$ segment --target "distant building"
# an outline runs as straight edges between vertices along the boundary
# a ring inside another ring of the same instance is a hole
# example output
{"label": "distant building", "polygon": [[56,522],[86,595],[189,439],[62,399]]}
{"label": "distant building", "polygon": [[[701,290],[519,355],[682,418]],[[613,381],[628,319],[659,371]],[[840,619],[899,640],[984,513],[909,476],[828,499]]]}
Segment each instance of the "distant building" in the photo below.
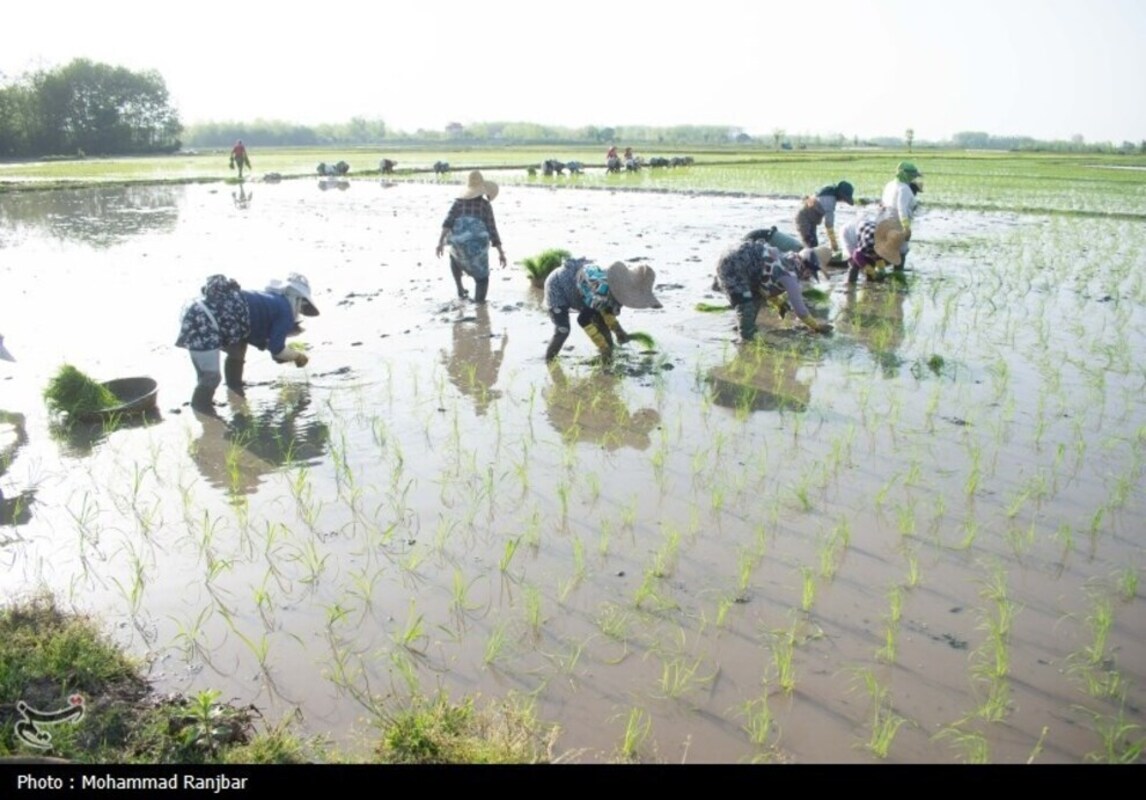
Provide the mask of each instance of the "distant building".
{"label": "distant building", "polygon": [[464,126],[456,122],[450,122],[445,128],[446,135],[450,138],[461,138],[464,133]]}

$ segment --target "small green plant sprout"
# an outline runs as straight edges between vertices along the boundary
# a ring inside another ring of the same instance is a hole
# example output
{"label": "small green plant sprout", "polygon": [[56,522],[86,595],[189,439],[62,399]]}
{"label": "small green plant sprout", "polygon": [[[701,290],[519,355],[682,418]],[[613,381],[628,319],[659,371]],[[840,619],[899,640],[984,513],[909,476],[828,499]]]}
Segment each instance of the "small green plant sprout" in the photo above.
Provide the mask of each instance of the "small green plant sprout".
{"label": "small green plant sprout", "polygon": [[1125,602],[1130,602],[1134,600],[1138,593],[1139,579],[1138,569],[1133,566],[1126,566],[1120,572],[1117,579],[1118,590],[1120,595]]}
{"label": "small green plant sprout", "polygon": [[981,733],[974,731],[965,731],[955,726],[949,726],[939,731],[933,738],[937,740],[942,739],[949,739],[962,754],[964,763],[973,764],[989,764],[989,746],[986,737]]}
{"label": "small green plant sprout", "polygon": [[640,756],[640,752],[651,731],[651,719],[647,712],[639,708],[632,708],[628,715],[625,728],[617,754],[618,760],[625,763],[638,763]]}
{"label": "small green plant sprout", "polygon": [[774,665],[776,669],[776,683],[785,693],[790,694],[794,689],[796,682],[794,662],[795,638],[794,628],[775,631],[772,636],[772,652]]}
{"label": "small green plant sprout", "polygon": [[1119,709],[1117,715],[1103,715],[1082,707],[1081,710],[1091,715],[1094,722],[1094,729],[1100,738],[1101,750],[1091,752],[1085,756],[1088,761],[1111,764],[1131,764],[1140,762],[1146,750],[1146,737],[1141,736],[1142,726],[1126,721],[1124,709]]}
{"label": "small green plant sprout", "polygon": [[557,248],[550,248],[537,255],[526,258],[521,262],[532,284],[539,288],[543,286],[548,275],[562,264],[564,260],[571,255],[569,251]]}
{"label": "small green plant sprout", "polygon": [[185,745],[201,749],[214,758],[220,746],[246,741],[248,722],[240,711],[217,701],[221,694],[218,690],[210,689],[201,691],[191,698],[184,712],[173,715],[172,726],[180,730]]}
{"label": "small green plant sprout", "polygon": [[753,745],[765,747],[775,745],[779,735],[775,720],[769,707],[767,695],[765,694],[760,697],[746,701],[741,708],[741,714],[745,720],[743,727]]}

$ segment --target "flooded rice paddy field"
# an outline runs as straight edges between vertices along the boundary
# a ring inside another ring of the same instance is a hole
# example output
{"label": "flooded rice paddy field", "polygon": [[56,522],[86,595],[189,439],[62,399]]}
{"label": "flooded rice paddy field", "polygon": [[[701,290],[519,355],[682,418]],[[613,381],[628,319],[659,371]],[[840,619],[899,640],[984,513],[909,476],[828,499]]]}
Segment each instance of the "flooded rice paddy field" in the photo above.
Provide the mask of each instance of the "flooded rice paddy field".
{"label": "flooded rice paddy field", "polygon": [[[774,224],[791,230],[792,200],[506,187],[494,206],[510,262],[559,246],[600,261],[647,262],[656,269],[663,311],[624,311],[621,322],[656,338],[649,352],[628,346],[608,372],[591,363],[591,343],[576,329],[555,369],[542,361],[551,326],[519,265],[494,272],[487,306],[460,303],[433,246],[457,185],[286,182],[30,192],[0,197],[0,328],[19,363],[0,363],[0,409],[25,415],[22,435],[10,417],[0,426],[6,523],[0,527],[0,589],[8,599],[46,588],[76,608],[97,613],[166,691],[215,687],[277,720],[298,711],[305,732],[326,734],[350,753],[365,745],[375,709],[422,692],[521,698],[562,730],[557,749],[572,761],[1001,762],[1139,759],[1145,722],[1146,628],[1142,594],[1146,372],[1138,355],[1146,343],[1146,224],[933,210],[918,219],[907,284],[846,285],[837,273],[814,310],[836,326],[820,338],[765,311],[762,347],[736,347],[732,313],[698,313],[696,303],[723,303],[710,289],[716,255],[750,228]],[[220,391],[218,419],[187,408],[195,377],[186,353],[173,346],[182,305],[214,271],[254,289],[292,270],[308,275],[323,315],[305,323],[311,365],[299,371],[252,350],[245,403]],[[159,415],[112,430],[62,426],[48,417],[40,393],[64,361],[100,379],[146,374],[159,380]]]}

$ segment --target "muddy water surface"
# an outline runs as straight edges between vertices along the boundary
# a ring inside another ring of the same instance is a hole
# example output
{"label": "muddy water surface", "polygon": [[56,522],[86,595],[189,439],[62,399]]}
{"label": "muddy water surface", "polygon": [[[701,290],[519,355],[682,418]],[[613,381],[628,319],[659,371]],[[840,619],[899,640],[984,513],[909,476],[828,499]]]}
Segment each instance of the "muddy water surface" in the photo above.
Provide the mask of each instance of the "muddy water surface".
{"label": "muddy water surface", "polygon": [[[552,328],[520,267],[494,271],[488,305],[459,302],[433,246],[456,185],[297,182],[65,191],[0,196],[0,328],[19,363],[0,363],[4,502],[0,586],[8,598],[46,586],[77,607],[101,615],[165,690],[215,688],[276,718],[301,708],[303,725],[352,751],[362,744],[372,699],[438,691],[526,697],[563,730],[557,749],[580,761],[613,760],[626,745],[642,760],[849,762],[999,761],[1077,762],[1107,752],[1112,720],[1142,725],[1146,629],[1136,577],[1142,565],[1144,372],[1132,355],[1146,345],[1139,247],[1114,271],[1105,263],[1052,262],[1060,244],[1095,235],[1071,220],[934,211],[919,219],[908,283],[847,287],[837,273],[814,308],[836,331],[821,338],[765,311],[763,347],[737,348],[731,313],[697,313],[695,304],[724,302],[709,290],[715,256],[747,229],[788,221],[790,200],[506,187],[494,206],[510,262],[556,246],[602,261],[647,262],[656,269],[663,311],[625,311],[621,321],[656,338],[654,349],[627,347],[611,370],[599,369],[580,330],[552,370],[541,358]],[[292,270],[309,276],[321,313],[300,336],[312,359],[301,371],[250,353],[246,402],[219,392],[218,418],[189,412],[194,375],[186,353],[173,346],[181,306],[211,273],[223,271],[253,289]],[[159,380],[159,415],[111,430],[63,426],[48,417],[39,393],[64,361],[102,379],[144,374]]]}

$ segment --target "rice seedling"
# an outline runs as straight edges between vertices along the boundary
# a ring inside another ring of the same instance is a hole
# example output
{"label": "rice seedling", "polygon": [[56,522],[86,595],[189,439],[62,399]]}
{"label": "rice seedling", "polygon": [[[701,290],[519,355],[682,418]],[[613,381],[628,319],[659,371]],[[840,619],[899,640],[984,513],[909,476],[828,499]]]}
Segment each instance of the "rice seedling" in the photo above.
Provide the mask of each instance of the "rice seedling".
{"label": "rice seedling", "polygon": [[744,702],[741,707],[741,715],[745,721],[742,727],[747,734],[751,743],[757,746],[764,747],[775,745],[779,735],[777,725],[768,704],[767,693],[761,696]]}
{"label": "rice seedling", "polygon": [[61,365],[44,390],[43,395],[48,408],[52,413],[78,417],[89,413],[98,412],[118,406],[122,403],[106,386],[92,379],[72,365]]}
{"label": "rice seedling", "polygon": [[880,759],[886,758],[896,734],[906,719],[895,713],[891,705],[888,688],[880,684],[873,671],[869,669],[856,670],[858,675],[862,679],[871,702],[871,725],[868,739],[864,745],[867,750]]}
{"label": "rice seedling", "polygon": [[595,618],[597,625],[605,636],[616,641],[624,642],[628,640],[633,621],[633,616],[623,608],[610,604],[602,607]]}
{"label": "rice seedling", "polygon": [[800,570],[802,577],[802,587],[801,610],[805,612],[809,612],[814,604],[816,592],[815,573],[810,567],[805,566],[801,566]]}
{"label": "rice seedling", "polygon": [[702,676],[697,674],[703,662],[700,658],[694,661],[681,657],[677,657],[662,662],[662,671],[659,685],[664,697],[678,699],[711,681],[716,675]]}
{"label": "rice seedling", "polygon": [[541,605],[542,601],[541,593],[536,587],[529,585],[523,589],[523,602],[526,622],[530,631],[535,638],[539,635],[544,621]]}
{"label": "rice seedling", "polygon": [[1124,709],[1120,709],[1116,715],[1102,715],[1084,708],[1082,710],[1092,716],[1094,729],[1100,740],[1101,749],[1087,754],[1086,759],[1094,762],[1112,764],[1131,764],[1139,762],[1146,751],[1146,737],[1139,736],[1142,726],[1126,719]]}
{"label": "rice seedling", "polygon": [[954,726],[949,726],[936,733],[934,739],[950,739],[963,756],[963,762],[969,764],[985,764],[990,763],[990,755],[988,739],[982,734],[974,731],[966,731]]}
{"label": "rice seedling", "polygon": [[634,707],[630,710],[626,720],[625,729],[617,753],[618,760],[628,763],[634,763],[639,760],[640,750],[644,745],[651,731],[652,721],[647,712],[642,709]]}
{"label": "rice seedling", "polygon": [[1139,574],[1137,568],[1132,566],[1126,566],[1119,572],[1117,580],[1118,591],[1124,601],[1129,602],[1135,599],[1138,593],[1139,579]]}
{"label": "rice seedling", "polygon": [[504,551],[499,562],[499,568],[502,573],[506,573],[521,541],[521,536],[506,540]]}
{"label": "rice seedling", "polygon": [[506,645],[507,637],[506,631],[508,626],[508,622],[504,620],[494,625],[487,639],[483,655],[483,663],[488,666],[494,664],[501,658]]}
{"label": "rice seedling", "polygon": [[796,677],[794,663],[795,637],[794,627],[787,630],[774,631],[772,635],[772,651],[773,661],[776,671],[776,682],[782,691],[789,694],[795,689]]}
{"label": "rice seedling", "polygon": [[407,650],[420,653],[419,643],[427,639],[424,627],[424,616],[417,611],[415,601],[411,600],[408,606],[408,610],[405,625],[392,636],[396,644]]}
{"label": "rice seedling", "polygon": [[524,258],[521,262],[532,284],[539,288],[544,285],[545,280],[552,271],[560,267],[564,260],[570,256],[570,252],[559,248],[550,248],[535,256]]}

